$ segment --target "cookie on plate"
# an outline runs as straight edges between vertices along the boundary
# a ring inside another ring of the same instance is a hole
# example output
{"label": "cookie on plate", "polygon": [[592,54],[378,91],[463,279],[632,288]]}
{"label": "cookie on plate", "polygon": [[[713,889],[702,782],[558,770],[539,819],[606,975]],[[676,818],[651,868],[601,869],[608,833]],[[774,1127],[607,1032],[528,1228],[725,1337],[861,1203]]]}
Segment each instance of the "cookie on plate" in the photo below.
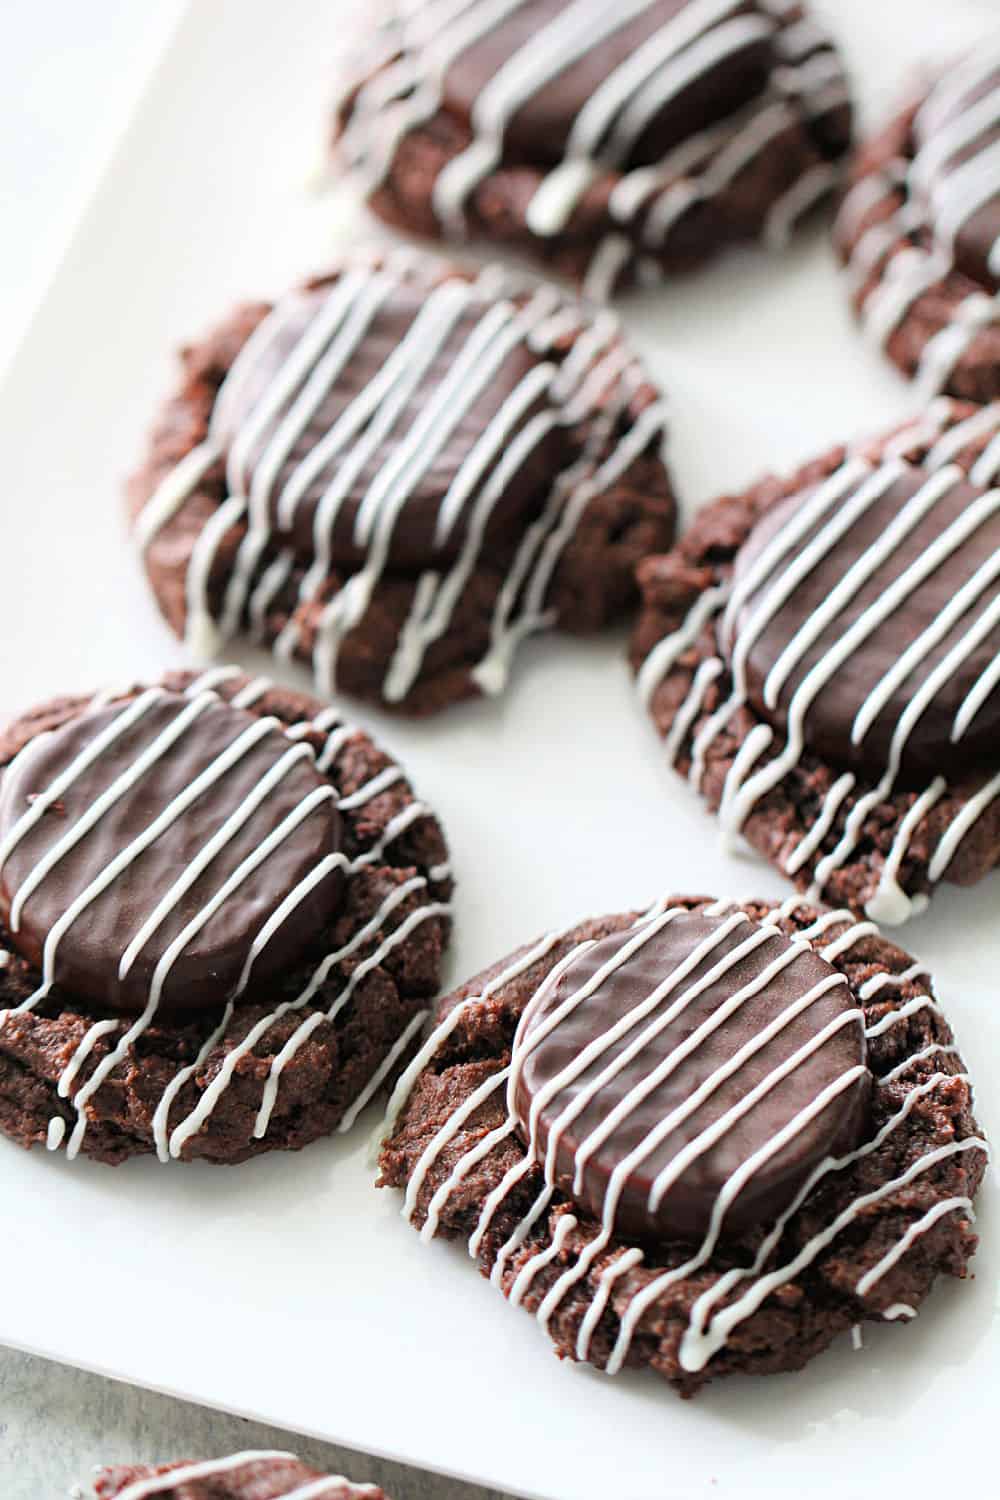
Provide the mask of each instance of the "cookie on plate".
{"label": "cookie on plate", "polygon": [[794,0],[561,0],[488,0],[427,6],[411,0],[388,0],[386,18],[353,68],[354,79],[336,114],[337,158],[357,170],[373,211],[400,229],[429,237],[482,239],[529,252],[600,298],[635,280],[647,281],[696,267],[727,246],[753,241],[783,244],[800,218],[831,190],[850,138],[851,114],[842,66],[824,30]]}
{"label": "cookie on plate", "polygon": [[860,1321],[911,1320],[940,1272],[962,1277],[975,1247],[972,1204],[988,1154],[973,1117],[970,1085],[925,971],[866,921],[799,903],[734,905],[676,897],[647,912],[595,919],[522,949],[439,1002],[437,1026],[393,1092],[381,1154],[381,1184],[404,1190],[404,1213],[423,1235],[459,1237],[506,1299],[531,1311],[559,1354],[614,1373],[626,1366],[650,1366],[684,1396],[720,1375],[795,1370]]}
{"label": "cookie on plate", "polygon": [[664,407],[610,314],[597,312],[548,285],[515,280],[495,268],[469,274],[434,258],[401,253],[358,258],[269,305],[245,306],[185,354],[182,382],[157,420],[146,462],[130,487],[130,506],[147,573],[164,616],[197,655],[210,654],[237,632],[271,645],[277,656],[310,663],[322,694],[342,690],[410,714],[428,714],[462,698],[501,691],[518,643],[541,628],[596,631],[636,604],[634,564],[672,539],[674,503],[661,455]]}
{"label": "cookie on plate", "polygon": [[993,39],[919,88],[888,126],[860,148],[835,228],[836,245],[847,270],[853,305],[868,333],[928,399],[941,392],[986,403],[1000,394],[1000,30]]}
{"label": "cookie on plate", "polygon": [[451,880],[442,830],[390,757],[335,709],[226,667],[202,675],[172,673],[157,686],[51,702],[18,719],[0,735],[0,1130],[26,1148],[39,1143],[114,1164],[137,1154],[235,1164],[270,1149],[296,1149],[337,1129],[345,1130],[406,1055],[437,989],[450,926]]}
{"label": "cookie on plate", "polygon": [[727,837],[742,837],[810,895],[895,925],[922,909],[939,880],[972,885],[1000,864],[1000,488],[1000,403],[981,409],[940,397],[924,414],[895,432],[849,449],[838,448],[788,478],[767,478],[742,494],[723,497],[703,509],[672,552],[639,567],[644,604],[632,645],[641,696],[665,742],[667,758],[717,814]]}
{"label": "cookie on plate", "polygon": [[100,1470],[94,1484],[95,1500],[201,1500],[352,1500],[363,1495],[370,1500],[388,1500],[383,1491],[375,1484],[356,1484],[340,1476],[325,1476],[287,1453],[254,1451],[212,1461],[154,1466],[115,1466]]}

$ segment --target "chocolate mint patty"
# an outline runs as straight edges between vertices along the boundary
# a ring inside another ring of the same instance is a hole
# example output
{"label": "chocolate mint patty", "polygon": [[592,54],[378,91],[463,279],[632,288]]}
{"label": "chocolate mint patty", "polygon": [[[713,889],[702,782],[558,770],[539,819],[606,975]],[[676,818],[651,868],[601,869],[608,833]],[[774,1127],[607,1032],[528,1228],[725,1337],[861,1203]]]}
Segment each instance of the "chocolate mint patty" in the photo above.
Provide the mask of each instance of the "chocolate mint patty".
{"label": "chocolate mint patty", "polygon": [[270,1149],[298,1147],[353,1121],[412,1044],[436,987],[449,930],[451,881],[443,835],[429,808],[415,799],[401,769],[363,733],[314,700],[222,667],[204,675],[174,674],[155,687],[47,704],[11,724],[0,740],[0,1128],[25,1147],[40,1143],[116,1163],[133,1154],[234,1163]]}
{"label": "chocolate mint patty", "polygon": [[452,239],[480,238],[526,250],[602,298],[632,280],[652,280],[697,266],[728,245],[757,240],[782,245],[800,218],[832,189],[850,134],[851,114],[843,68],[826,33],[795,0],[626,0],[612,7],[599,0],[483,0],[464,6],[426,7],[390,0],[354,65],[336,120],[337,158],[355,170],[374,212],[406,232]]}
{"label": "chocolate mint patty", "polygon": [[547,285],[529,283],[492,267],[473,275],[439,260],[401,253],[358,257],[268,306],[245,307],[185,354],[182,384],[157,420],[148,454],[130,489],[130,509],[149,580],[168,623],[198,655],[212,655],[229,637],[243,633],[311,666],[321,694],[343,690],[410,714],[428,714],[460,699],[502,691],[520,641],[543,628],[595,631],[626,613],[636,603],[635,563],[673,538],[674,501],[661,455],[665,408],[613,319]]}
{"label": "chocolate mint patty", "polygon": [[703,509],[674,550],[639,567],[645,606],[634,636],[632,656],[642,698],[666,744],[668,758],[717,813],[727,836],[742,835],[812,896],[844,903],[893,924],[922,909],[940,879],[969,885],[1000,863],[1000,492],[1000,407],[979,410],[943,399],[901,429],[824,456],[787,479],[765,479],[743,494],[723,497]]}
{"label": "chocolate mint patty", "polygon": [[647,911],[591,920],[520,949],[439,1002],[436,1027],[398,1084],[390,1103],[381,1155],[381,1184],[404,1192],[404,1213],[427,1241],[439,1235],[461,1239],[494,1285],[531,1312],[559,1354],[608,1370],[649,1365],[685,1396],[723,1374],[794,1371],[861,1320],[911,1320],[939,1273],[962,1276],[975,1247],[972,1202],[988,1158],[972,1112],[971,1087],[925,969],[851,912],[814,909],[794,897],[781,906],[675,897]]}

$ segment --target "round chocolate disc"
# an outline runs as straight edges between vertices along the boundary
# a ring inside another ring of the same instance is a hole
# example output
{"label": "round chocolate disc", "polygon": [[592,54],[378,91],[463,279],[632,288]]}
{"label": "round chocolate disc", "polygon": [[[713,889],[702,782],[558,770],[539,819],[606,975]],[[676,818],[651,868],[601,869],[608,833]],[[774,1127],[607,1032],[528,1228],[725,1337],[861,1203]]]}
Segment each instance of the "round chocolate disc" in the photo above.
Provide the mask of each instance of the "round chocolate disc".
{"label": "round chocolate disc", "polygon": [[1000,289],[1000,79],[1000,65],[985,71],[975,56],[969,64],[944,77],[916,117],[914,134],[917,151],[912,172],[913,188],[925,203],[939,249],[957,268],[992,292]]}
{"label": "round chocolate disc", "polygon": [[260,719],[205,694],[196,699],[156,689],[138,698],[87,711],[50,734],[38,736],[0,775],[0,915],[18,952],[60,985],[119,1013],[141,1013],[157,989],[163,1008],[183,1009],[220,1004],[287,967],[327,927],[339,900],[344,875],[338,861],[327,861],[341,846],[341,822],[331,784],[318,770],[311,749],[288,738],[275,721]]}
{"label": "round chocolate disc", "polygon": [[412,284],[370,266],[346,270],[334,283],[296,293],[280,302],[243,351],[218,399],[212,432],[229,455],[230,482],[249,496],[251,521],[257,504],[263,506],[262,524],[306,558],[324,557],[334,566],[356,569],[374,555],[391,566],[421,568],[456,559],[472,526],[488,539],[505,538],[546,501],[553,478],[569,463],[569,437],[549,394],[555,369],[531,352],[523,309],[456,277],[435,288]]}
{"label": "round chocolate disc", "polygon": [[720,645],[732,668],[743,667],[745,694],[756,711],[784,735],[797,726],[805,744],[826,760],[882,776],[894,754],[902,775],[955,775],[993,755],[1000,736],[1000,683],[991,678],[1000,650],[1000,507],[955,469],[927,470],[890,464],[846,490],[787,547],[781,543],[819,492],[812,490],[775,506],[755,527],[736,558],[733,587],[740,606],[723,617]]}
{"label": "round chocolate disc", "polygon": [[[503,96],[517,102],[504,119],[506,147],[523,151],[527,160],[559,162],[566,155],[573,127],[609,80],[640,54],[649,58],[645,93],[629,92],[623,81],[614,86],[619,107],[607,109],[608,124],[595,146],[596,157],[609,156],[617,167],[636,167],[656,162],[679,143],[733,113],[761,92],[775,63],[773,40],[777,22],[754,0],[746,0],[697,19],[684,0],[654,0],[632,17],[613,11],[601,0],[534,0],[530,6],[518,6],[462,49],[445,71],[443,96],[449,108],[473,121],[501,79]],[[645,106],[641,124],[627,130],[626,105]],[[533,65],[542,69],[543,81],[535,87],[521,86]]]}
{"label": "round chocolate disc", "polygon": [[524,1014],[517,1038],[512,1075],[513,1112],[521,1136],[540,1162],[551,1159],[556,1184],[566,1193],[620,1232],[640,1237],[702,1239],[723,1203],[722,1234],[770,1224],[789,1204],[819,1161],[855,1147],[864,1129],[870,1087],[863,1024],[845,978],[808,946],[747,918],[676,911],[586,947],[558,977],[542,986]]}

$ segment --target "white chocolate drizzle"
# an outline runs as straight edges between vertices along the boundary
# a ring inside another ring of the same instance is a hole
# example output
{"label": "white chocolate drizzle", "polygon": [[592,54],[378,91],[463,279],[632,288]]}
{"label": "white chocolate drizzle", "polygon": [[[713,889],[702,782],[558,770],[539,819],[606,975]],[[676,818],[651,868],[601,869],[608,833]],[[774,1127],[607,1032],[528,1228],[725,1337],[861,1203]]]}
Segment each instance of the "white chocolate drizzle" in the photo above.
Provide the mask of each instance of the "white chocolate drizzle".
{"label": "white chocolate drizzle", "polygon": [[929,1231],[938,1220],[952,1212],[960,1212],[971,1222],[975,1221],[972,1200],[963,1195],[943,1200],[932,1206],[922,1217],[911,1224],[903,1236],[857,1283],[856,1294],[862,1298],[906,1254],[914,1243]]}
{"label": "white chocolate drizzle", "polygon": [[[878,171],[862,177],[846,195],[838,216],[837,235],[840,244],[851,246],[845,271],[859,302],[862,321],[872,341],[886,347],[917,300],[946,281],[955,269],[955,242],[963,227],[991,201],[1000,201],[1000,144],[994,138],[1000,126],[1000,43],[981,46],[972,59],[942,76],[920,109],[916,123],[924,142],[910,160],[898,156]],[[923,400],[944,391],[980,332],[1000,330],[1000,293],[983,288],[964,295],[943,327],[929,339],[920,353],[914,377]],[[876,210],[901,193],[902,205],[876,219],[862,235],[858,230]],[[1000,238],[996,240],[988,259],[989,274],[1000,281]],[[880,276],[867,285],[878,268]]]}
{"label": "white chocolate drizzle", "polygon": [[[158,1495],[170,1495],[183,1485],[218,1477],[262,1464],[295,1461],[295,1455],[282,1451],[247,1451],[221,1459],[179,1466],[166,1473],[136,1481],[120,1491],[117,1500],[149,1500]],[[373,1484],[357,1484],[341,1476],[325,1476],[281,1492],[280,1500],[334,1500],[338,1497],[372,1495],[379,1488]]]}
{"label": "white chocolate drizzle", "polygon": [[[337,866],[348,879],[382,858],[387,848],[429,810],[415,799],[387,824],[378,841],[349,860],[341,852],[326,856],[287,896],[260,928],[250,947],[238,982],[194,1060],[171,1077],[155,1109],[152,1125],[155,1149],[161,1162],[181,1157],[185,1144],[204,1128],[244,1058],[279,1020],[311,1003],[338,965],[381,936],[322,1010],[315,1011],[293,1031],[271,1063],[253,1133],[255,1140],[265,1137],[277,1100],[282,1072],[319,1025],[335,1020],[365,978],[425,921],[450,915],[449,903],[435,899],[431,889],[450,875],[447,863],[391,887],[374,913],[342,947],[323,956],[298,995],[264,1014],[228,1052],[192,1111],[169,1128],[175,1098],[221,1042],[261,953],[307,894]],[[205,790],[217,783],[266,734],[278,728],[290,741],[289,747],[162,894],[124,947],[118,975],[123,980],[149,940],[214,859],[301,760],[315,760],[318,770],[329,771],[340,748],[358,731],[330,707],[312,720],[288,727],[275,717],[258,717],[116,855],[67,908],[45,939],[41,985],[13,1010],[0,1010],[0,1017],[31,1011],[44,1002],[55,984],[59,941],[72,925]],[[343,812],[355,811],[402,781],[404,772],[392,764],[348,796],[339,796],[332,783],[316,788],[273,828],[194,914],[166,950],[152,974],[145,1010],[134,1021],[106,1018],[90,1024],[56,1081],[58,1097],[72,1103],[76,1116],[65,1147],[71,1159],[81,1150],[88,1122],[88,1104],[154,1021],[173,965],[210,918],[303,821],[332,802]],[[12,896],[10,928],[16,934],[23,904],[64,856],[179,741],[210,704],[219,702],[218,688],[240,673],[234,666],[207,671],[185,690],[183,708],[51,847]],[[134,699],[42,790],[0,844],[0,865],[57,799],[163,697],[163,689],[153,687]],[[421,1028],[426,1012],[414,1016],[344,1115],[337,1129],[347,1131]],[[271,687],[269,680],[253,679],[228,701],[249,708]],[[76,1081],[99,1041],[118,1037],[81,1086]],[[49,1122],[46,1145],[56,1151],[68,1133],[65,1119],[59,1114]],[[385,928],[396,909],[416,895],[425,899],[397,925]],[[308,733],[326,735],[319,754],[301,739]],[[29,757],[42,739],[39,735],[19,753]]]}
{"label": "white chocolate drizzle", "polygon": [[[576,1357],[584,1362],[613,1295],[619,1328],[606,1368],[611,1375],[622,1368],[647,1311],[669,1287],[706,1266],[718,1243],[728,1210],[759,1169],[867,1071],[862,1063],[847,1068],[736,1169],[719,1193],[705,1238],[689,1259],[622,1296],[622,1283],[645,1259],[642,1249],[612,1249],[616,1207],[628,1173],[773,1036],[844,978],[839,973],[805,991],[756,1036],[706,1077],[699,1089],[637,1144],[609,1177],[599,1230],[581,1243],[583,1231],[571,1205],[557,1207],[549,1244],[524,1260],[505,1291],[511,1302],[522,1302],[539,1273],[559,1259],[569,1262],[538,1303],[535,1319],[545,1329],[569,1292],[603,1261],[578,1331]],[[469,1255],[477,1256],[498,1211],[521,1182],[541,1168],[542,1187],[495,1254],[489,1279],[503,1289],[506,1269],[556,1198],[554,1167],[559,1137],[601,1086],[702,990],[779,934],[779,924],[803,904],[794,896],[768,914],[753,933],[714,964],[711,953],[730,935],[751,923],[736,909],[644,1000],[592,1041],[531,1103],[527,1150],[487,1195],[469,1240]],[[768,1295],[804,1271],[868,1206],[888,1200],[944,1159],[988,1146],[976,1135],[924,1150],[900,1175],[853,1199],[787,1263],[773,1264],[786,1225],[819,1182],[879,1150],[925,1097],[966,1074],[935,1071],[908,1086],[902,1082],[910,1065],[955,1050],[935,1043],[910,1057],[875,1083],[907,1089],[901,1105],[869,1139],[852,1151],[821,1161],[762,1240],[751,1264],[726,1271],[694,1302],[681,1343],[680,1362],[685,1371],[699,1372],[727,1342],[732,1329],[754,1313]],[[514,1134],[514,1090],[527,1053],[682,911],[662,902],[636,921],[621,948],[532,1030],[532,1019],[560,977],[593,943],[587,940],[572,947],[546,975],[521,1013],[508,1065],[481,1082],[434,1133],[409,1172],[401,1213],[411,1220],[439,1159],[481,1108],[503,1089],[507,1100],[502,1121],[488,1132],[469,1131],[473,1143],[454,1160],[424,1207],[423,1240],[434,1238],[449,1201],[470,1171]],[[606,1121],[576,1150],[576,1191],[587,1155],[698,1042],[804,951],[812,950],[832,963],[879,929],[844,910],[825,912],[791,938],[789,946],[656,1066],[649,1078],[626,1094]],[[860,1024],[871,1039],[923,1008],[940,1014],[930,996],[917,996],[867,1027],[860,1007],[846,1010],[760,1080],[752,1090],[691,1140],[655,1179],[648,1199],[653,1210],[673,1181],[740,1120],[755,1103],[823,1046],[841,1027]],[[486,989],[461,1001],[432,1033],[397,1084],[382,1130],[383,1141],[392,1135],[419,1079],[468,1013],[553,951],[561,937],[552,933],[493,978]],[[881,1318],[916,1315],[912,1309],[879,1311],[867,1301],[868,1293],[945,1213],[971,1209],[967,1198],[950,1198],[913,1221],[855,1289],[860,1313]],[[546,1151],[539,1151],[538,1122],[541,1109],[632,1030],[636,1035],[627,1052],[587,1080],[550,1125]],[[869,994],[919,981],[925,972],[914,966],[878,984],[867,980]],[[685,987],[687,977],[706,961],[712,965],[706,977]],[[729,908],[720,902],[704,910],[723,917]],[[740,1297],[728,1300],[742,1281],[750,1283]]]}
{"label": "white chocolate drizzle", "polygon": [[[286,541],[304,497],[320,481],[325,487],[313,521],[313,550],[287,623],[272,646],[282,660],[303,654],[302,611],[321,607],[310,652],[317,687],[332,694],[343,637],[360,623],[388,566],[393,535],[411,496],[504,361],[520,346],[539,359],[502,402],[465,458],[440,503],[435,544],[444,545],[462,517],[466,535],[454,560],[422,572],[381,687],[386,702],[401,702],[419,679],[428,651],[447,631],[472,574],[482,560],[489,522],[510,483],[551,431],[587,423],[587,436],[572,467],[560,474],[517,550],[496,601],[488,652],[471,673],[486,694],[503,689],[515,648],[525,636],[556,623],[545,599],[551,579],[589,504],[621,479],[633,462],[662,445],[666,413],[657,401],[629,420],[628,405],[645,381],[641,366],[623,347],[614,318],[592,315],[548,285],[526,288],[493,266],[471,282],[459,277],[440,281],[439,262],[394,254],[382,265],[362,259],[343,270],[225,450],[221,435],[239,392],[251,387],[261,358],[302,315],[302,294],[295,291],[278,303],[240,351],[218,395],[205,442],[166,476],[139,514],[135,534],[143,551],[178,514],[212,466],[225,461],[227,494],[193,545],[186,573],[186,642],[193,654],[209,657],[246,622],[261,635],[269,608],[296,565]],[[363,341],[381,305],[405,285],[426,293],[414,321],[376,376],[354,397],[332,426],[287,473],[289,456]],[[333,531],[343,501],[368,464],[374,473],[358,509],[353,540],[368,556],[326,603]],[[403,427],[404,413],[434,360],[472,313],[472,329],[415,420]],[[242,534],[221,608],[210,605],[210,583],[221,545],[236,527]],[[568,356],[554,347],[566,335],[577,335]],[[250,477],[248,457],[263,442],[263,451]],[[389,460],[377,463],[382,446],[392,441]]]}
{"label": "white chocolate drizzle", "polygon": [[[588,294],[600,299],[610,294],[625,264],[640,255],[647,276],[660,277],[655,253],[663,250],[670,230],[694,205],[718,198],[776,136],[802,122],[807,126],[847,103],[845,76],[824,32],[811,21],[793,22],[781,0],[764,0],[749,14],[740,0],[690,0],[608,73],[573,119],[561,161],[543,176],[526,210],[527,228],[542,241],[565,233],[588,190],[598,179],[616,177],[609,209],[620,227],[597,245],[585,282]],[[396,57],[355,94],[341,147],[370,195],[384,183],[407,136],[429,122],[444,104],[447,69],[525,6],[528,0],[465,0],[458,4],[422,5],[419,0],[396,0],[385,53]],[[643,18],[657,0],[622,0],[610,7],[593,0],[568,0],[564,7],[501,63],[471,107],[472,142],[444,166],[433,185],[432,206],[439,224],[454,237],[466,234],[468,208],[478,188],[503,159],[505,137],[514,115],[564,70],[597,51],[626,26]],[[647,126],[686,89],[753,45],[769,44],[778,59],[764,94],[673,149],[656,166],[628,167],[631,155]],[[822,160],[805,172],[771,207],[762,230],[765,241],[783,243],[795,222],[836,181],[836,168]]]}
{"label": "white chocolate drizzle", "polygon": [[[746,665],[751,647],[798,585],[906,470],[903,456],[946,424],[952,405],[945,399],[894,441],[894,452],[877,468],[852,456],[809,497],[770,540],[737,584],[712,587],[697,598],[682,625],[655,645],[638,671],[637,687],[646,708],[682,656],[716,620],[726,629],[757,590],[767,585],[762,599],[737,635],[730,666],[731,690],[696,732],[690,747],[689,782],[700,789],[707,751],[747,702]],[[855,718],[851,738],[859,745],[902,683],[962,621],[968,627],[912,697],[895,726],[884,776],[868,788],[852,771],[836,778],[807,829],[784,857],[784,870],[792,878],[813,861],[811,899],[822,900],[830,881],[857,851],[869,813],[896,793],[903,754],[914,728],[956,671],[1000,623],[1000,601],[979,603],[1000,576],[1000,557],[988,558],[876,683]],[[810,705],[834,682],[839,668],[904,601],[1000,509],[1000,487],[977,497],[816,662],[792,695],[787,711],[787,739],[774,755],[776,732],[768,723],[757,723],[739,748],[725,782],[718,816],[725,841],[734,841],[763,797],[799,766],[806,747],[805,722]],[[951,460],[970,444],[1000,430],[1000,401],[952,427],[938,438],[921,463],[929,477],[831,591],[827,598],[789,644],[764,684],[771,708],[804,655],[861,587],[891,561],[900,542],[967,475]],[[927,907],[927,894],[905,890],[903,867],[915,834],[950,790],[948,778],[937,774],[919,793],[903,815],[865,910],[885,925],[899,924]],[[965,839],[1000,797],[1000,772],[968,793],[937,839],[926,875],[932,886],[943,878]],[[727,671],[725,660],[713,655],[701,661],[665,739],[668,762],[675,764],[703,712],[706,693]],[[960,742],[989,695],[1000,689],[1000,656],[982,674],[956,713],[951,740]],[[986,486],[1000,476],[1000,442],[989,444],[968,475],[973,483]],[[840,821],[844,824],[835,846],[819,859],[819,851]],[[803,547],[803,539],[818,525],[817,534]]]}

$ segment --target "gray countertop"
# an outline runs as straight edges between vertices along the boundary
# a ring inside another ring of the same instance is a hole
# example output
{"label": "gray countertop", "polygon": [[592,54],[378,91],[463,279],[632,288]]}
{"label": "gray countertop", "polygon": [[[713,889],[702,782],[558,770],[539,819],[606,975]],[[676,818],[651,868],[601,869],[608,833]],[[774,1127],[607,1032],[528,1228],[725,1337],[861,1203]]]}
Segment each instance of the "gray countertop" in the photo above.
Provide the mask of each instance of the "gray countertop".
{"label": "gray countertop", "polygon": [[93,1469],[103,1462],[144,1462],[207,1458],[251,1448],[289,1449],[321,1470],[380,1483],[394,1500],[504,1500],[497,1493],[307,1439],[12,1351],[0,1348],[0,1495],[3,1500],[64,1500],[74,1483],[87,1494]]}

